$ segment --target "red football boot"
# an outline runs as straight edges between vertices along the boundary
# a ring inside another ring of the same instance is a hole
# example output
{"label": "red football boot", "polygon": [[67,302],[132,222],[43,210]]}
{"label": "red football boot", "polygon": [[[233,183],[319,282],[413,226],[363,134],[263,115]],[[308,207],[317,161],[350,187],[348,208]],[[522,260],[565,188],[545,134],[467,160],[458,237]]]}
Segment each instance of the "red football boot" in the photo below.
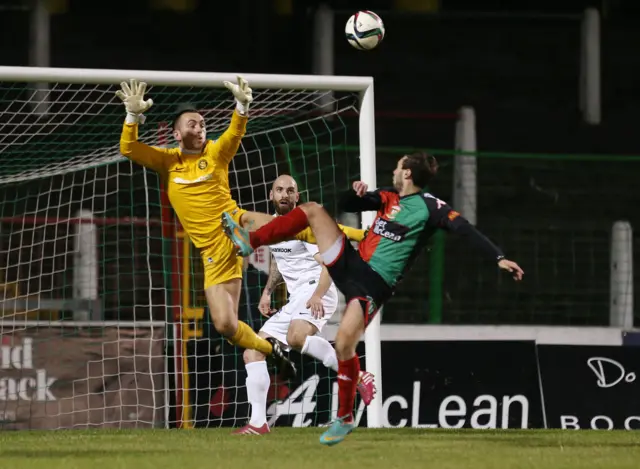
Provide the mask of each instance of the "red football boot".
{"label": "red football boot", "polygon": [[258,427],[248,424],[232,432],[232,434],[237,435],[261,435],[269,433],[270,429],[267,422],[260,427]]}
{"label": "red football boot", "polygon": [[361,371],[360,374],[357,386],[357,389],[365,405],[369,405],[374,397],[376,392],[374,376],[372,373],[365,371]]}

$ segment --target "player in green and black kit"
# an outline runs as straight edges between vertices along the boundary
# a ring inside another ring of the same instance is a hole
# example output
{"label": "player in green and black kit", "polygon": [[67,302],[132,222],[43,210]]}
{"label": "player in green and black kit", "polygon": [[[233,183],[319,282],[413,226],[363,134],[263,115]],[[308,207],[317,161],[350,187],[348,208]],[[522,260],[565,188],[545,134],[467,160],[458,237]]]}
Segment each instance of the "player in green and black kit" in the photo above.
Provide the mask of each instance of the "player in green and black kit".
{"label": "player in green and black kit", "polygon": [[312,229],[324,262],[337,288],[344,294],[347,304],[335,340],[335,347],[338,360],[339,407],[337,419],[320,438],[321,443],[329,445],[340,443],[353,429],[353,407],[360,368],[356,347],[363,332],[380,307],[391,297],[398,282],[435,230],[442,229],[462,235],[478,248],[501,269],[511,272],[515,280],[522,280],[523,270],[515,263],[504,258],[503,252],[457,212],[441,200],[421,190],[437,172],[437,163],[434,157],[421,153],[401,157],[393,174],[394,189],[369,192],[366,184],[360,181],[353,183],[353,189],[341,203],[341,210],[349,212],[377,211],[377,215],[364,240],[360,243],[358,251],[353,248],[330,215],[319,205],[312,202],[302,205],[253,232],[248,232],[234,222],[230,215],[223,214],[223,226],[241,255],[246,256],[259,246],[277,243],[290,238],[308,226]]}

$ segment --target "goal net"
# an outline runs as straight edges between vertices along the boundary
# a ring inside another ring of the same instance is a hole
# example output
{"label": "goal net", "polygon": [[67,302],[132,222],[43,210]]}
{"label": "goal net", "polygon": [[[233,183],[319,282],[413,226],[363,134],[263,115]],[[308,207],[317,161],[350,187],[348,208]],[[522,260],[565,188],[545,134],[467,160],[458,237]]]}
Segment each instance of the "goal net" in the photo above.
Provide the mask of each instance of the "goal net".
{"label": "goal net", "polygon": [[[47,69],[0,68],[0,429],[116,427],[173,427],[238,426],[249,417],[242,351],[228,344],[212,327],[203,293],[201,258],[170,209],[160,177],[119,155],[119,138],[125,114],[123,105],[114,95],[121,81],[135,78],[148,83],[147,95],[155,102],[140,130],[140,141],[157,146],[175,146],[169,124],[178,107],[189,104],[201,110],[207,122],[208,138],[214,138],[227,128],[234,105],[233,97],[222,85],[223,80],[235,80],[235,76],[218,74]],[[320,202],[336,217],[336,195],[358,177],[365,177],[375,186],[375,162],[373,156],[373,98],[369,79],[330,77],[246,76],[255,93],[246,137],[229,170],[233,196],[242,208],[270,213],[269,189],[277,175],[289,173],[297,180],[302,199]],[[267,416],[272,425],[321,425],[330,421],[338,408],[334,374],[322,365],[292,352],[301,373],[295,382],[282,383],[272,374]],[[263,247],[246,262],[239,316],[257,330],[264,321],[256,308],[267,277],[270,255]],[[273,297],[276,308],[286,302],[286,290]]]}

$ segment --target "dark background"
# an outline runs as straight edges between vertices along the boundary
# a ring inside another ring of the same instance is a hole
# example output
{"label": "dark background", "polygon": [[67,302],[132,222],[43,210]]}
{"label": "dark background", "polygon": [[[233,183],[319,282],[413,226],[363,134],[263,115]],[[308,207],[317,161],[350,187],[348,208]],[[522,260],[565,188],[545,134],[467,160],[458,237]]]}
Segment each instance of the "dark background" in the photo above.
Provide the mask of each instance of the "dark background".
{"label": "dark background", "polygon": [[[378,181],[387,181],[399,155],[393,146],[432,148],[442,162],[441,176],[430,189],[444,200],[452,200],[452,157],[436,150],[453,150],[455,114],[462,105],[475,107],[480,155],[478,161],[478,226],[524,267],[526,281],[516,286],[457,240],[447,240],[444,285],[444,323],[608,324],[610,232],[613,221],[626,218],[633,226],[638,219],[636,181],[640,169],[635,132],[640,79],[639,30],[640,7],[637,1],[555,1],[443,0],[351,1],[324,2],[335,7],[335,75],[372,75],[375,80]],[[313,13],[320,1],[239,0],[232,2],[195,0],[105,1],[52,0],[50,65],[56,67],[110,68],[263,73],[312,73]],[[583,123],[578,103],[579,63],[581,14],[587,6],[596,6],[602,13],[602,124],[594,126]],[[424,322],[428,319],[429,253],[424,253],[385,311],[385,322]],[[2,65],[29,65],[29,2],[0,1],[0,54]],[[357,52],[344,41],[342,30],[348,16],[358,9],[371,9],[383,17],[388,35],[375,51]],[[588,159],[569,155],[595,154],[602,156]],[[147,274],[141,270],[139,284],[143,285]],[[493,152],[506,152],[506,157],[496,158]]]}

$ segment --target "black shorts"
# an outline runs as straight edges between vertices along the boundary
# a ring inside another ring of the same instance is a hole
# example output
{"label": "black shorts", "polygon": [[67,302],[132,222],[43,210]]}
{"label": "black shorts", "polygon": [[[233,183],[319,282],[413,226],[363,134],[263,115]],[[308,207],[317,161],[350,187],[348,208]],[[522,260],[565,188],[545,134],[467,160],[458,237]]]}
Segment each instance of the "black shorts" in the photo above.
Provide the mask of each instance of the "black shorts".
{"label": "black shorts", "polygon": [[354,249],[349,240],[345,237],[342,243],[342,249],[337,259],[332,263],[326,266],[336,286],[344,295],[347,305],[354,300],[359,300],[364,312],[365,328],[383,305],[393,294],[393,290],[378,273],[373,270],[367,262],[363,260],[359,253]]}

